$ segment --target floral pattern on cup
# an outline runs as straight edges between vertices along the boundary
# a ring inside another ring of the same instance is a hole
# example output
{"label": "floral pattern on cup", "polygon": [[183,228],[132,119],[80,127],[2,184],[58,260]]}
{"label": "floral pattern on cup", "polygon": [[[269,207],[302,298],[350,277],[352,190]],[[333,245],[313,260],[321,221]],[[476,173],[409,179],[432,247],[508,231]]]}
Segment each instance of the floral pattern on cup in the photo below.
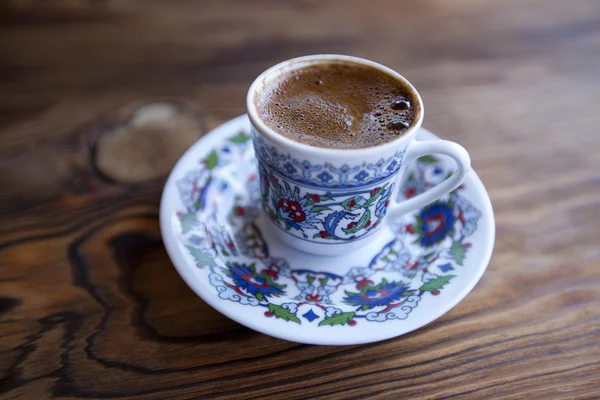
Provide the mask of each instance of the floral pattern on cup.
{"label": "floral pattern on cup", "polygon": [[379,186],[349,192],[341,193],[306,188],[297,186],[279,177],[273,171],[259,165],[263,198],[263,207],[270,219],[280,228],[313,240],[320,240],[324,242],[351,240],[362,237],[379,226],[387,210],[394,184],[389,182]]}

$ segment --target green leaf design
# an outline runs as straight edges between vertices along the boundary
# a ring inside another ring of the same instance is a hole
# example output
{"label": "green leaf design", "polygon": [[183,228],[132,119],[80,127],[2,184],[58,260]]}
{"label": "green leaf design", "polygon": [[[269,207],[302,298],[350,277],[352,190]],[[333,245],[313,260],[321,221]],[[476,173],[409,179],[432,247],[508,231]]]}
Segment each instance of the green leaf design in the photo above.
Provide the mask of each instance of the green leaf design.
{"label": "green leaf design", "polygon": [[456,276],[454,275],[444,275],[446,276],[441,276],[426,283],[422,286],[421,286],[419,290],[424,291],[433,291],[441,289],[445,285],[453,278]]}
{"label": "green leaf design", "polygon": [[213,150],[208,156],[205,161],[206,167],[210,170],[214,169],[218,162],[218,156],[216,150]]}
{"label": "green leaf design", "polygon": [[[255,264],[251,264],[249,267],[255,277],[258,277],[263,278],[268,285],[273,286],[280,289],[284,289],[288,286],[284,284],[279,284],[275,282],[272,276],[273,275],[267,274],[264,269],[259,275],[256,271],[256,267]],[[275,296],[279,296],[280,295],[276,293],[272,294]]]}
{"label": "green leaf design", "polygon": [[[341,206],[345,209],[349,211],[353,209],[360,208],[358,205],[359,200],[360,202],[361,197],[351,197],[353,198],[349,198],[340,203]],[[352,206],[350,204],[353,200],[356,204]]]}
{"label": "green leaf design", "polygon": [[[377,285],[364,285],[361,290],[360,292],[354,293],[356,292],[345,291],[346,296],[350,297],[353,296],[358,296],[356,295],[362,296],[366,295],[367,292],[371,290],[378,290],[382,287],[388,284],[388,282],[385,278]],[[399,282],[399,284],[404,284],[401,282]]]}
{"label": "green leaf design", "polygon": [[185,234],[191,231],[194,223],[196,222],[195,214],[191,213],[188,213],[183,216],[181,220],[181,224],[182,234]]}
{"label": "green leaf design", "polygon": [[412,296],[414,293],[410,291],[405,291],[401,294],[404,296],[409,297],[407,296]]}
{"label": "green leaf design", "polygon": [[451,246],[450,251],[454,259],[457,263],[458,264],[462,266],[466,255],[467,249],[463,244],[457,241],[454,241]]}
{"label": "green leaf design", "polygon": [[377,201],[377,200],[385,189],[387,185],[384,186],[379,188],[379,190],[371,197],[367,200],[363,206],[365,208],[369,207]]}
{"label": "green leaf design", "polygon": [[299,318],[288,310],[278,305],[271,303],[270,303],[268,307],[270,312],[275,316],[279,318],[283,319],[287,321],[292,321],[301,324]]}
{"label": "green leaf design", "polygon": [[216,267],[218,266],[212,258],[208,256],[199,249],[190,246],[186,246],[197,263],[204,266],[212,267]]}
{"label": "green leaf design", "polygon": [[250,135],[245,134],[244,132],[241,132],[236,135],[229,138],[229,142],[236,143],[244,143],[250,140],[251,139]]}
{"label": "green leaf design", "polygon": [[280,183],[276,181],[271,183],[274,188],[279,194],[283,194],[283,188]]}
{"label": "green leaf design", "polygon": [[255,296],[259,301],[262,301],[264,298],[263,294],[259,292],[257,292]]}
{"label": "green leaf design", "polygon": [[284,184],[287,191],[287,192],[291,192],[291,188],[288,182],[287,181],[283,181]]}
{"label": "green leaf design", "polygon": [[318,324],[320,325],[318,326],[329,325],[333,326],[338,325],[344,325],[350,321],[354,318],[355,314],[354,312],[341,312],[343,313],[336,314],[330,317],[326,318]]}
{"label": "green leaf design", "polygon": [[319,280],[319,281],[321,285],[321,286],[325,286],[329,279],[328,277],[325,277]]}
{"label": "green leaf design", "polygon": [[351,228],[347,229],[343,228],[342,230],[347,234],[350,234],[355,233],[360,230],[364,228],[370,219],[371,218],[371,214],[370,210],[366,210],[359,220],[356,225],[355,225]]}
{"label": "green leaf design", "polygon": [[333,198],[327,195],[320,195],[319,198],[320,201],[325,201],[334,200]]}
{"label": "green leaf design", "polygon": [[419,162],[428,163],[435,163],[439,162],[438,158],[435,157],[431,155],[427,155],[419,158],[418,159]]}
{"label": "green leaf design", "polygon": [[320,206],[316,205],[318,206],[314,206],[309,210],[312,212],[317,213],[323,211],[327,211],[332,210],[328,207],[324,206]]}
{"label": "green leaf design", "polygon": [[314,282],[314,277],[310,275],[307,275],[307,280],[310,286],[311,284],[312,286],[313,280]]}

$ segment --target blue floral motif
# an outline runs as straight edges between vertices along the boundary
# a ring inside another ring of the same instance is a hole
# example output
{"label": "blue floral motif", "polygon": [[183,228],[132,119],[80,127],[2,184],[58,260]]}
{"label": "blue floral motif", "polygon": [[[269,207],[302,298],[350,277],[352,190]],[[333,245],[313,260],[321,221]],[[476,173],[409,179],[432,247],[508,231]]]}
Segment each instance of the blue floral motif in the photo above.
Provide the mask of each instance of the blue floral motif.
{"label": "blue floral motif", "polygon": [[398,162],[395,160],[393,160],[386,168],[387,171],[389,172],[393,172],[395,169],[397,165],[398,167]]}
{"label": "blue floral motif", "polygon": [[382,175],[383,166],[386,164],[386,160],[382,159],[381,159],[374,164],[370,163],[367,166],[368,169],[374,170],[376,175]]}
{"label": "blue floral motif", "polygon": [[316,171],[320,171],[323,167],[318,165],[314,166],[308,161],[304,159],[303,163],[296,160],[292,160],[294,164],[298,166],[301,169],[302,173],[304,179],[310,179],[311,175],[312,172]]}
{"label": "blue floral motif", "polygon": [[359,170],[361,166],[357,166],[351,167],[347,164],[343,164],[341,167],[337,168],[332,165],[329,166],[329,170],[333,172],[334,173],[339,175],[339,181],[342,183],[347,183],[349,174],[353,173]]}
{"label": "blue floral motif", "polygon": [[437,201],[423,208],[417,216],[417,225],[414,229],[415,233],[420,236],[417,240],[421,246],[429,247],[442,242],[445,238],[454,233],[454,226],[456,219],[453,209],[454,205],[451,201]]}
{"label": "blue floral motif", "polygon": [[283,166],[286,171],[287,172],[293,175],[297,173],[297,169],[295,168],[291,162],[288,162],[283,165]]}
{"label": "blue floral motif", "polygon": [[231,263],[227,263],[228,270],[226,272],[231,278],[237,287],[244,290],[260,300],[273,296],[279,296],[284,294],[285,285],[276,284],[273,280],[272,275],[265,273],[257,273],[254,264],[247,266],[243,264]]}
{"label": "blue floral motif", "polygon": [[377,285],[372,285],[366,284],[358,289],[362,290],[357,293],[346,291],[346,296],[344,299],[344,303],[357,307],[357,310],[366,310],[374,308],[378,306],[387,307],[404,297],[410,296],[414,293],[408,289],[411,289],[405,282],[388,282],[387,280],[383,279],[381,283]]}
{"label": "blue floral motif", "polygon": [[360,182],[363,182],[369,175],[365,170],[361,170],[359,173],[354,176],[354,179]]}
{"label": "blue floral motif", "polygon": [[317,175],[317,177],[321,182],[326,183],[334,179],[333,176],[326,171],[324,171]]}

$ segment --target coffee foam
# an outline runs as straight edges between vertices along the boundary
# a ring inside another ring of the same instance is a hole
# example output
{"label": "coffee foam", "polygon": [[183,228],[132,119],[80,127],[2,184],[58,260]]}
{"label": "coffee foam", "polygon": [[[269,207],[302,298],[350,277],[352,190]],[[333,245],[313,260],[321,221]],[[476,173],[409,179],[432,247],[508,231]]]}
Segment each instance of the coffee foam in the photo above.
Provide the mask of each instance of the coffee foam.
{"label": "coffee foam", "polygon": [[302,68],[288,73],[283,80],[268,84],[254,100],[259,114],[265,123],[276,132],[298,142],[324,148],[362,148],[374,146],[393,140],[405,132],[414,120],[415,113],[411,98],[401,82],[379,70],[361,65],[333,64],[320,64]]}

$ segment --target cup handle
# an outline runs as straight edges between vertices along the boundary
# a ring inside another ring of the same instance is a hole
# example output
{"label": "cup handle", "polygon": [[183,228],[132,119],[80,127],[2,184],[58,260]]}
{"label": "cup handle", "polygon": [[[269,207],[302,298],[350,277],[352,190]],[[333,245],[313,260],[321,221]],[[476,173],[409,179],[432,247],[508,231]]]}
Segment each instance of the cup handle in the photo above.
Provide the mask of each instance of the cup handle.
{"label": "cup handle", "polygon": [[[456,143],[450,141],[440,140],[431,140],[429,141],[416,141],[410,146],[404,158],[403,162],[407,163],[414,161],[423,156],[433,154],[440,154],[449,156],[457,163],[457,169],[452,175],[442,182],[424,193],[419,194],[412,198],[400,201],[394,200],[387,212],[392,218],[396,218],[409,212],[414,211],[442,197],[457,188],[464,180],[467,173],[470,169],[470,156],[464,148]],[[397,183],[400,183],[400,176]]]}

